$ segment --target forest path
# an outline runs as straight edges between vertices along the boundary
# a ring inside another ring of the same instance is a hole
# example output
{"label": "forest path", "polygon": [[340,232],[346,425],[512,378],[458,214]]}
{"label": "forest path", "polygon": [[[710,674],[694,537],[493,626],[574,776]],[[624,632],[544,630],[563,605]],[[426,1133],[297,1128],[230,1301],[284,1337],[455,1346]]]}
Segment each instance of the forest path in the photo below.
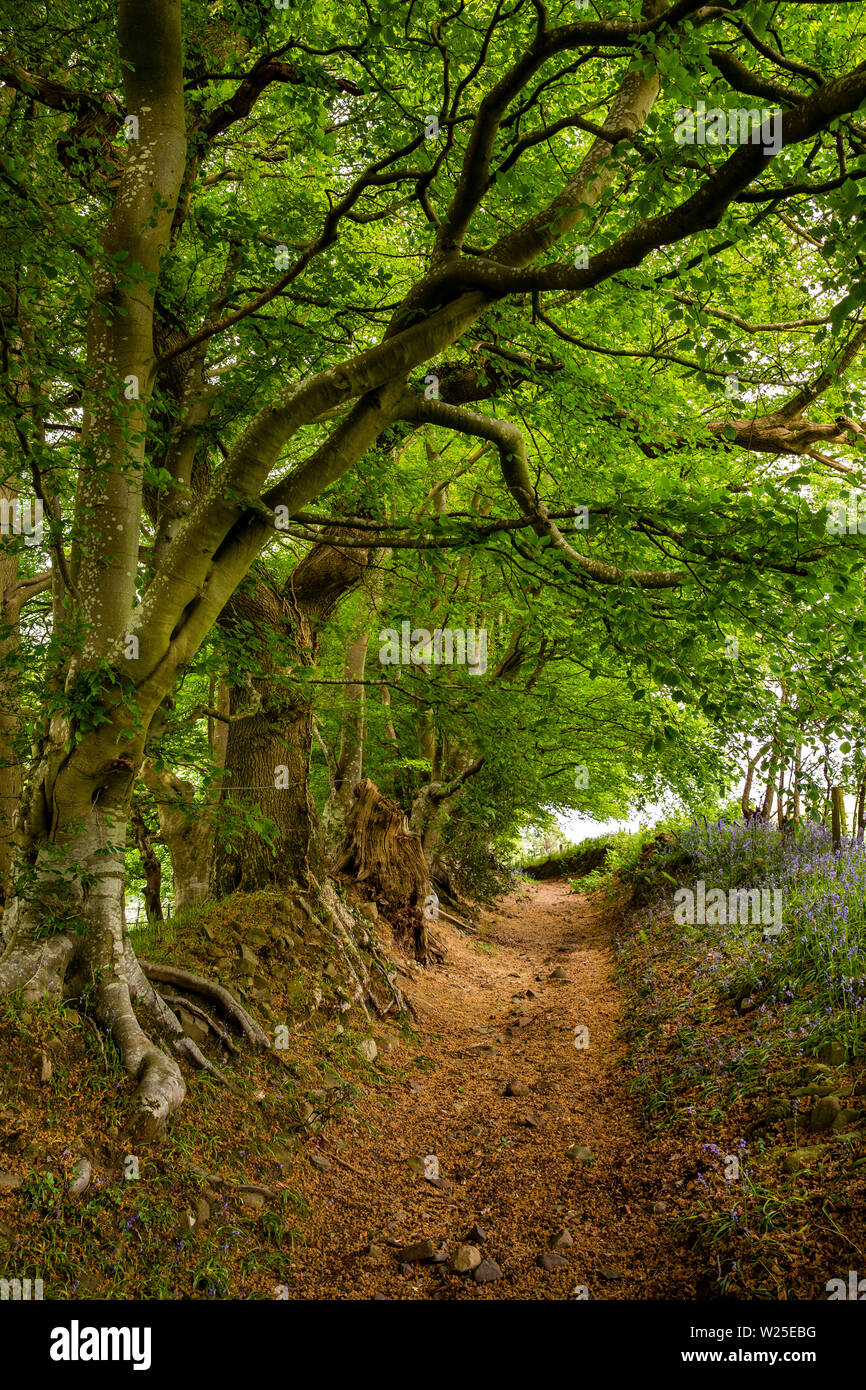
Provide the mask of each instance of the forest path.
{"label": "forest path", "polygon": [[[695,1258],[655,1204],[670,1206],[678,1176],[669,1145],[649,1140],[623,1077],[624,1044],[616,1037],[623,1001],[614,980],[611,936],[617,919],[569,892],[568,883],[525,884],[485,917],[479,938],[436,924],[448,958],[436,968],[414,970],[409,987],[421,1022],[420,1056],[401,1044],[384,1056],[383,1085],[366,1089],[354,1112],[329,1127],[307,1150],[330,1159],[330,1171],[305,1166],[306,1240],[293,1246],[288,1282],[292,1297],[360,1298],[693,1299],[700,1275]],[[471,1241],[502,1273],[487,1283],[451,1271],[450,1263],[401,1263],[399,1249],[427,1238],[450,1257],[476,1223],[485,1236]],[[567,1263],[548,1271],[535,1261],[564,1226],[574,1242],[559,1252]],[[416,1170],[427,1156],[436,1156],[444,1184],[437,1187]],[[591,1163],[567,1155],[572,1144],[591,1151]],[[576,1026],[588,1029],[588,1047],[576,1047]],[[506,1096],[511,1081],[524,1094]],[[566,979],[550,978],[559,966]]]}

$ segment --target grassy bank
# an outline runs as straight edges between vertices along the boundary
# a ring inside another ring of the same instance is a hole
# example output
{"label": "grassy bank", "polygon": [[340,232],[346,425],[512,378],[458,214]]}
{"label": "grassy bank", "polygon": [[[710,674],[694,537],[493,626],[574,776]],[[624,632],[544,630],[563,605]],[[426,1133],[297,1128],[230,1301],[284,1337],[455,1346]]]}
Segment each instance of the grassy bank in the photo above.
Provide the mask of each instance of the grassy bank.
{"label": "grassy bank", "polygon": [[[619,976],[628,991],[627,1031],[632,1090],[641,1098],[649,1134],[667,1131],[693,1158],[693,1170],[670,1214],[705,1252],[721,1298],[827,1298],[826,1281],[866,1265],[866,1080],[863,1003],[866,987],[866,858],[861,847],[849,843],[835,856],[825,828],[811,825],[786,835],[761,822],[747,826],[718,823],[684,829],[641,873],[646,901],[633,912],[617,947]],[[770,940],[759,923],[738,921],[712,924],[674,920],[678,888],[694,887],[699,879],[709,888],[781,891],[783,930]]]}
{"label": "grassy bank", "polygon": [[[255,1055],[237,1039],[230,1054],[214,1037],[198,1039],[209,1060],[224,1073],[226,1085],[201,1072],[187,1075],[188,1096],[161,1143],[133,1144],[122,1132],[132,1088],[111,1041],[73,1007],[9,997],[0,1002],[0,1278],[42,1278],[45,1299],[271,1299],[292,1293],[291,1255],[294,1244],[305,1239],[309,1177],[321,1162],[321,1138],[335,1115],[354,1125],[359,1098],[403,1075],[414,1077],[414,1054],[393,1044],[414,1039],[413,1025],[396,1021],[374,1026],[379,1055],[367,1061],[371,1028],[355,1013],[342,1013],[339,993],[312,948],[304,952],[303,921],[293,919],[287,902],[265,892],[209,905],[137,934],[136,946],[154,960],[172,961],[218,979],[261,1015],[273,1039],[282,1024],[281,1044]],[[75,1192],[76,1178],[89,1176],[83,1190]]]}

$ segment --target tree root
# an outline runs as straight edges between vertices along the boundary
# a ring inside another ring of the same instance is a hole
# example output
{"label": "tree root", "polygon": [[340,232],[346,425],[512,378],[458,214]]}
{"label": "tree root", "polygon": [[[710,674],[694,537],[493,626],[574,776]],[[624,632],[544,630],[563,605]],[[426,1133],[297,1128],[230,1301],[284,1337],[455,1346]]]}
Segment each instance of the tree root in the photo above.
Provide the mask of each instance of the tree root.
{"label": "tree root", "polygon": [[242,1090],[227,1077],[222,1070],[209,1061],[192,1039],[184,1036],[173,1041],[172,1046],[175,1051],[197,1069],[203,1071],[212,1076],[222,1085],[237,1095],[243,1095]]}
{"label": "tree root", "polygon": [[[411,1001],[394,983],[389,975],[386,967],[378,955],[371,951],[371,958],[382,974],[392,998],[393,1005],[398,1011],[407,1013],[417,1023],[418,1015]],[[385,1009],[379,1010],[382,1016],[389,1012],[391,1007],[390,1003]]]}
{"label": "tree root", "polygon": [[[364,948],[384,977],[391,998],[389,1003],[383,1007],[373,993],[368,982],[369,973],[360,953],[360,949],[354,937],[354,920],[330,883],[326,883],[324,887],[317,887],[321,902],[334,928],[332,939],[336,936],[336,944],[350,968],[356,983],[356,992],[363,1005],[368,1005],[378,1017],[384,1017],[392,1008],[415,1017],[412,1006],[389,976],[386,966],[378,954],[373,943]],[[365,1015],[370,1011],[364,1006]]]}
{"label": "tree root", "polygon": [[204,1009],[180,995],[169,994],[162,990],[160,997],[170,1006],[184,1009],[192,1015],[204,1021],[227,1050],[234,1056],[241,1056],[241,1050],[227,1034]]}
{"label": "tree root", "polygon": [[186,1094],[186,1086],[178,1064],[153,1043],[138,1023],[132,1004],[129,985],[125,979],[114,973],[99,983],[96,996],[96,1017],[108,1028],[120,1054],[123,1065],[138,1083],[132,1131],[141,1140],[148,1143],[160,1135],[170,1114],[179,1108]]}
{"label": "tree root", "polygon": [[267,1036],[251,1016],[233,997],[226,989],[216,983],[176,967],[139,960],[138,965],[147,980],[176,987],[204,997],[218,1004],[226,1015],[247,1037],[255,1048],[264,1050],[271,1047]]}
{"label": "tree root", "polygon": [[443,909],[440,902],[438,910],[438,917],[468,934],[477,934],[477,931],[455,916]]}

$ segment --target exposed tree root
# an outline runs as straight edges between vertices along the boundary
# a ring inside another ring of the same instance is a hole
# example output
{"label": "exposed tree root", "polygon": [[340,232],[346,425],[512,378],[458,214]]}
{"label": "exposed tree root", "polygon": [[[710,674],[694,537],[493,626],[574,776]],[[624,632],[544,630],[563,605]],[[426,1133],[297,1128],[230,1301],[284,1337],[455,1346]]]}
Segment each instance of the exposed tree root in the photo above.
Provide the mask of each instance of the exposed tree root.
{"label": "exposed tree root", "polygon": [[136,1137],[146,1142],[152,1141],[162,1132],[169,1115],[179,1107],[186,1095],[186,1086],[178,1064],[151,1041],[138,1022],[132,1005],[129,985],[125,979],[114,973],[97,985],[95,1017],[108,1028],[120,1054],[123,1065],[138,1083],[134,1102],[135,1112],[131,1128]]}
{"label": "exposed tree root", "polygon": [[222,1085],[238,1096],[244,1093],[224,1073],[203,1054],[196,1043],[186,1035],[173,1041],[172,1046],[175,1051],[197,1069],[203,1071],[212,1076]]}
{"label": "exposed tree root", "polygon": [[474,934],[476,930],[457,917],[443,909],[440,902],[437,916],[468,934]]}
{"label": "exposed tree root", "polygon": [[391,1000],[383,1007],[370,987],[368,967],[361,954],[361,950],[355,938],[356,925],[353,917],[331,884],[327,880],[323,887],[316,885],[322,905],[332,926],[329,934],[352,974],[355,984],[356,1001],[366,1014],[368,1005],[378,1017],[383,1017],[394,1009],[398,1012],[414,1015],[411,1004],[394,983],[387,970],[387,966],[378,953],[372,941],[364,948],[385,979]]}
{"label": "exposed tree root", "polygon": [[205,1023],[217,1037],[228,1052],[235,1056],[241,1056],[241,1050],[228,1035],[205,1010],[181,995],[171,994],[161,991],[161,997],[168,1005],[177,1008],[182,1008]]}
{"label": "exposed tree root", "polygon": [[229,1019],[235,1023],[257,1049],[268,1049],[270,1045],[267,1036],[251,1016],[233,997],[226,989],[216,983],[176,967],[139,960],[138,965],[147,980],[185,990],[209,999],[218,1004]]}

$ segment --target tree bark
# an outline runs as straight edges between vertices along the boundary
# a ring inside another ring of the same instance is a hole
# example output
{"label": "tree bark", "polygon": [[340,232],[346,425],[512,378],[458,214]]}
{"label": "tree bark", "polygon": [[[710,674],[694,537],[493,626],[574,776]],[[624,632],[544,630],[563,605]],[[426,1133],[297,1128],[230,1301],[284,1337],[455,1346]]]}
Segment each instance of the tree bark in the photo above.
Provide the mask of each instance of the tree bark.
{"label": "tree bark", "polygon": [[212,808],[196,800],[196,790],[193,785],[164,769],[158,771],[149,759],[142,764],[142,779],[156,806],[161,835],[171,859],[173,884],[173,903],[175,912],[207,898],[213,816]]}
{"label": "tree bark", "polygon": [[429,953],[428,922],[436,918],[428,868],[420,839],[410,832],[405,813],[392,801],[383,795],[370,779],[365,779],[354,790],[354,802],[346,827],[346,834],[334,866],[334,875],[355,885],[367,900],[375,901],[391,922],[397,939],[409,945],[419,960],[426,961]]}
{"label": "tree bark", "polygon": [[164,920],[161,900],[162,878],[162,868],[158,857],[153,848],[150,835],[140,806],[134,804],[131,813],[131,823],[142,864],[145,880],[144,895],[146,918],[149,923],[159,923]]}
{"label": "tree bark", "polygon": [[369,616],[366,606],[346,644],[344,674],[346,683],[344,687],[339,749],[336,765],[332,771],[330,790],[322,813],[321,826],[321,843],[326,854],[330,858],[339,847],[344,837],[346,823],[353,803],[354,789],[362,779],[365,715],[365,688],[363,681],[370,635]]}
{"label": "tree bark", "polygon": [[[213,891],[220,897],[234,891],[253,891],[273,885],[305,884],[324,873],[315,839],[319,821],[308,783],[314,733],[312,699],[302,675],[315,664],[321,626],[330,616],[341,599],[361,581],[370,553],[362,548],[342,550],[332,542],[321,542],[295,567],[282,593],[261,582],[254,591],[245,588],[235,595],[222,618],[223,625],[237,638],[242,633],[255,648],[256,675],[244,685],[233,685],[225,765],[226,778],[221,803],[212,877]],[[252,698],[255,708],[246,718],[235,717]],[[250,825],[250,817],[268,822],[267,832]]]}
{"label": "tree bark", "polygon": [[842,787],[833,786],[831,790],[832,824],[832,841],[834,850],[838,853],[841,849],[842,838],[845,828],[844,795]]}

